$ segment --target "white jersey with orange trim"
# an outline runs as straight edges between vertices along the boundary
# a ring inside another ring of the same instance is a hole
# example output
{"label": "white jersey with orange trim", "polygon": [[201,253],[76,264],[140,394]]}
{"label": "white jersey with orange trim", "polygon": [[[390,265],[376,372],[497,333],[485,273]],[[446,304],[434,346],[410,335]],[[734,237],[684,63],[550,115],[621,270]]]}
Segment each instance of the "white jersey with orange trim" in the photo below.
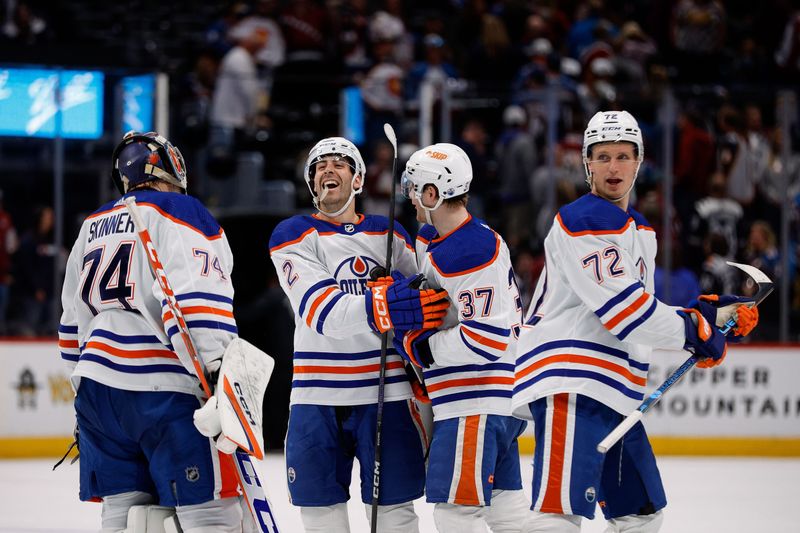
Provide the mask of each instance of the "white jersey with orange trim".
{"label": "white jersey with orange trim", "polygon": [[[288,297],[295,314],[294,353],[294,370],[290,403],[340,406],[372,404],[377,401],[381,338],[369,328],[363,295],[370,272],[375,266],[384,267],[389,219],[381,216],[361,215],[356,223],[337,224],[313,216],[299,215],[283,221],[275,229],[270,239],[270,255],[277,271],[281,286]],[[388,353],[385,380],[385,401],[406,400],[413,396],[401,357],[391,347]],[[413,250],[407,232],[396,223],[393,248],[393,268],[408,276],[416,272]]]}
{"label": "white jersey with orange trim", "polygon": [[428,339],[434,362],[424,373],[426,387],[431,400],[435,420],[482,414],[510,415],[515,366],[515,345],[522,318],[521,304],[508,249],[502,237],[481,221],[470,216],[465,222],[448,234],[439,237],[434,226],[426,225],[419,230],[416,247],[419,269],[426,277],[426,287],[447,290],[452,304],[440,330]]}
{"label": "white jersey with orange trim", "polygon": [[230,278],[233,265],[232,254],[223,230],[201,203],[193,197],[177,193],[143,190],[129,193],[120,200],[106,204],[85,219],[68,260],[62,295],[63,312],[59,329],[59,344],[62,358],[72,370],[72,379],[76,389],[82,376],[118,389],[138,391],[166,390],[201,395],[199,383],[178,332],[177,323],[168,308],[159,284],[155,279],[123,199],[133,195],[181,308],[199,356],[206,362],[221,358],[227,344],[238,334],[233,312],[233,289]]}
{"label": "white jersey with orange trim", "polygon": [[624,414],[633,410],[643,398],[652,347],[681,350],[685,342],[684,320],[676,313],[677,308],[658,301],[654,295],[654,270],[657,245],[655,233],[643,216],[630,207],[627,213],[612,203],[593,194],[588,194],[559,210],[545,241],[545,268],[540,277],[518,342],[517,371],[514,400],[516,416],[531,418],[528,404],[536,399],[557,393],[579,393],[595,399]]}

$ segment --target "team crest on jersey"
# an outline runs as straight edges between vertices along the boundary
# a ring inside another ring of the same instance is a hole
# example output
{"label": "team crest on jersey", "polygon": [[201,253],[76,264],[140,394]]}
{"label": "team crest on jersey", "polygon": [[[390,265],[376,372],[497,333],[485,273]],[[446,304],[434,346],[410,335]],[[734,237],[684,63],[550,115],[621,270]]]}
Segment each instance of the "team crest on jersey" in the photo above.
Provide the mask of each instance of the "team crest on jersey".
{"label": "team crest on jersey", "polygon": [[200,476],[199,468],[196,466],[190,466],[185,469],[186,479],[191,482],[195,482],[199,480]]}
{"label": "team crest on jersey", "polygon": [[636,263],[636,267],[638,268],[639,278],[642,283],[646,283],[647,275],[647,268],[644,260],[641,256]]}
{"label": "team crest on jersey", "polygon": [[293,467],[289,467],[287,470],[287,476],[289,483],[293,483],[295,481],[296,477],[296,473]]}
{"label": "team crest on jersey", "polygon": [[343,229],[348,233],[353,233],[355,230],[355,225],[351,223],[346,223],[343,225]]}
{"label": "team crest on jersey", "polygon": [[349,294],[359,295],[363,294],[369,277],[369,273],[375,266],[379,266],[378,262],[370,257],[366,256],[355,256],[344,259],[336,268],[334,272],[334,276],[341,290]]}
{"label": "team crest on jersey", "polygon": [[592,503],[595,501],[596,495],[596,491],[594,487],[590,487],[586,489],[585,494],[585,498],[587,502]]}

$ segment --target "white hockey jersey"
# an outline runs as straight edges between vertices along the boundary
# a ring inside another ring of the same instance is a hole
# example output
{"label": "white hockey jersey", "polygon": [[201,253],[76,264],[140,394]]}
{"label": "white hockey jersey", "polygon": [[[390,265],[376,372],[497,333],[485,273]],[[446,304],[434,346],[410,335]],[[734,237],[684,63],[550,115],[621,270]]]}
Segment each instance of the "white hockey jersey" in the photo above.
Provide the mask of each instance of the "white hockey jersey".
{"label": "white hockey jersey", "polygon": [[419,269],[427,277],[426,287],[446,290],[452,304],[439,331],[428,338],[434,362],[424,373],[426,387],[431,400],[435,420],[480,414],[511,415],[515,369],[515,344],[522,318],[522,307],[507,247],[501,236],[482,222],[470,216],[462,225],[444,236],[439,236],[432,225],[424,225],[417,236],[416,247]]}
{"label": "white hockey jersey", "polygon": [[[59,345],[62,359],[73,369],[71,378],[76,389],[82,376],[119,389],[143,391],[167,390],[200,395],[199,383],[179,335],[175,319],[169,310],[160,287],[151,272],[145,253],[123,200],[107,203],[85,220],[68,259],[62,295],[63,312],[59,329]],[[183,194],[145,190],[132,192],[124,197],[134,196],[183,313],[198,353],[205,362],[220,358],[237,331],[233,313],[233,289],[230,278],[234,261],[226,237],[219,225],[199,201]]]}
{"label": "white hockey jersey", "polygon": [[[358,222],[341,224],[326,221],[314,216],[298,215],[283,221],[274,230],[269,243],[271,256],[282,287],[289,299],[295,315],[293,375],[290,404],[343,405],[358,405],[371,404],[377,402],[381,344],[381,337],[369,328],[363,296],[372,267],[384,266],[388,225],[387,217],[359,215]],[[387,360],[384,396],[387,402],[413,397],[402,359],[390,345]],[[393,248],[393,269],[408,275],[417,272],[409,236],[400,225],[396,225]]]}
{"label": "white hockey jersey", "polygon": [[563,392],[579,393],[593,398],[624,414],[633,410],[643,398],[652,347],[681,350],[685,342],[684,320],[676,313],[677,308],[659,302],[654,295],[654,268],[657,243],[655,233],[643,216],[631,208],[626,212],[612,203],[593,194],[588,194],[560,209],[545,240],[546,264],[539,280],[519,339],[514,403],[516,416],[531,419],[528,403],[545,396]]}

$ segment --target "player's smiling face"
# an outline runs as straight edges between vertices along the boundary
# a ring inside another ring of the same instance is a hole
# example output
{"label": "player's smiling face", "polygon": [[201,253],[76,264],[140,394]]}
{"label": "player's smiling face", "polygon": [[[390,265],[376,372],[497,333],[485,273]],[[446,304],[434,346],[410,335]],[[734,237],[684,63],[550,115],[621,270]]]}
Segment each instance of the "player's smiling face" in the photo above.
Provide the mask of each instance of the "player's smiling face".
{"label": "player's smiling face", "polygon": [[592,192],[597,195],[619,205],[624,209],[627,209],[627,202],[632,184],[636,174],[638,161],[636,157],[634,144],[627,142],[600,143],[592,146],[588,164],[591,174]]}
{"label": "player's smiling face", "polygon": [[[321,199],[321,206],[325,211],[334,212],[343,206],[349,199],[352,187],[353,170],[345,159],[337,156],[327,156],[315,164],[314,185],[315,192]],[[323,190],[327,190],[326,195],[322,195]]]}

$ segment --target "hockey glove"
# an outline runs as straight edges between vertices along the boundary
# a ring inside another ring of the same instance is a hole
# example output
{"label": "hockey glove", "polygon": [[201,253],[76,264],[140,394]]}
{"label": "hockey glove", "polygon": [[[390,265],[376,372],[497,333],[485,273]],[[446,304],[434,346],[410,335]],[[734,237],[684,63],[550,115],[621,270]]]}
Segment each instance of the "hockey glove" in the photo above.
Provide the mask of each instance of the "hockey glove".
{"label": "hockey glove", "polygon": [[435,329],[427,329],[425,330],[412,330],[408,331],[400,330],[395,330],[395,334],[393,338],[393,344],[399,355],[412,364],[421,368],[428,368],[434,362],[429,343],[429,338],[439,330]]}
{"label": "hockey glove", "polygon": [[[755,328],[759,319],[758,309],[754,305],[754,301],[752,298],[730,295],[718,295],[711,294],[698,296],[698,300],[705,302],[715,307],[717,311],[715,323],[717,327],[722,328],[731,316],[735,317],[736,325],[732,328],[732,332],[727,335],[728,342],[738,343]],[[689,303],[689,307],[696,307],[696,300]]]}
{"label": "hockey glove", "polygon": [[686,340],[684,345],[684,349],[694,354],[698,361],[697,366],[701,368],[707,368],[720,365],[726,354],[726,338],[715,325],[716,313],[716,308],[706,302],[698,301],[695,307],[682,309],[677,312],[684,319]]}
{"label": "hockey glove", "polygon": [[401,276],[388,285],[379,285],[369,288],[365,293],[365,302],[368,324],[376,332],[383,333],[393,328],[404,330],[426,329],[440,326],[449,306],[446,291],[429,289],[421,290],[413,288],[414,284],[418,284],[422,278],[422,274],[406,278],[395,271],[394,276]]}

